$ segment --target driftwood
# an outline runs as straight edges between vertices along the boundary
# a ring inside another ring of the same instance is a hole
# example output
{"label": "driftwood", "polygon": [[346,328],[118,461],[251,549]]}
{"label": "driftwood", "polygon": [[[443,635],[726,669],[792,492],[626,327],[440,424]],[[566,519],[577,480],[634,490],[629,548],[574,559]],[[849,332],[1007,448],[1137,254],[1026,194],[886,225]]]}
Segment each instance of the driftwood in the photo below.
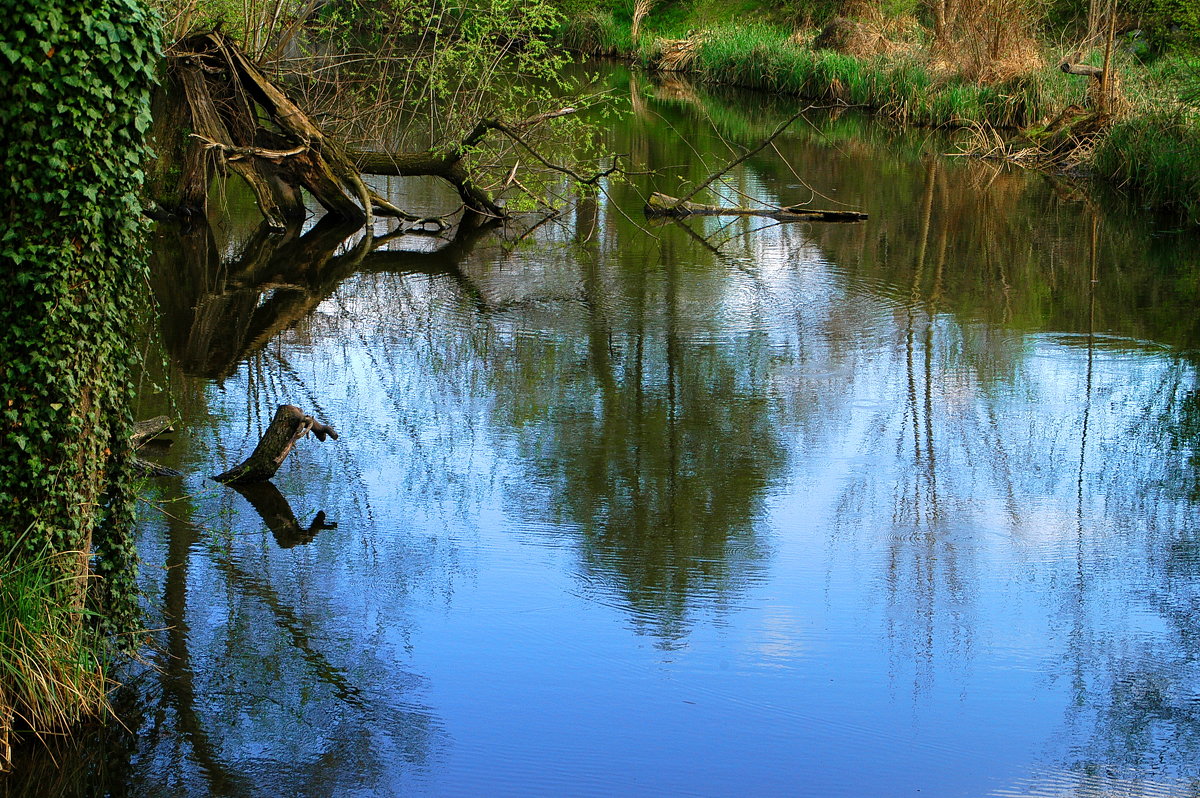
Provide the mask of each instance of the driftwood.
{"label": "driftwood", "polygon": [[337,440],[338,436],[332,427],[321,423],[292,405],[280,405],[270,425],[249,457],[240,464],[212,479],[225,484],[236,485],[263,482],[273,477],[295,444],[311,431],[321,442],[328,437]]}
{"label": "driftwood", "polygon": [[[731,170],[770,145],[778,136],[813,106],[809,106],[798,111],[779,125],[775,129],[769,136],[754,147],[728,163],[694,188],[686,196],[674,200],[675,206],[682,206],[687,203],[704,189],[715,182]],[[673,199],[661,194],[657,196]]]}
{"label": "driftwood", "polygon": [[1084,64],[1072,63],[1068,60],[1065,60],[1059,64],[1059,68],[1063,73],[1091,77],[1099,82],[1103,82],[1104,72],[1102,68]]}
{"label": "driftwood", "polygon": [[867,218],[867,214],[855,211],[833,211],[810,209],[800,206],[766,209],[715,206],[691,202],[692,198],[721,178],[728,172],[768,146],[796,120],[813,107],[809,106],[800,110],[777,126],[770,135],[751,149],[734,159],[696,186],[681,199],[657,192],[652,193],[645,208],[645,213],[652,217],[680,217],[698,215],[726,216],[733,215],[759,216],[787,222],[797,221],[860,221]]}
{"label": "driftwood", "polygon": [[860,211],[811,209],[801,206],[790,206],[772,209],[761,209],[741,207],[729,207],[699,204],[655,192],[650,197],[645,209],[646,214],[650,216],[678,217],[699,215],[720,216],[742,215],[764,217],[786,222],[814,221],[831,222],[855,222],[867,219],[869,215]]}
{"label": "driftwood", "polygon": [[1116,91],[1119,75],[1110,69],[1114,33],[1113,26],[1115,17],[1110,15],[1108,35],[1105,40],[1104,65],[1100,67],[1079,63],[1084,54],[1080,51],[1064,56],[1058,67],[1063,73],[1090,78],[1087,92],[1090,104],[1098,115],[1106,117],[1114,113],[1118,98]]}
{"label": "driftwood", "polygon": [[174,431],[169,416],[161,415],[153,418],[135,423],[131,441],[134,448],[139,449],[151,440],[164,433]]}

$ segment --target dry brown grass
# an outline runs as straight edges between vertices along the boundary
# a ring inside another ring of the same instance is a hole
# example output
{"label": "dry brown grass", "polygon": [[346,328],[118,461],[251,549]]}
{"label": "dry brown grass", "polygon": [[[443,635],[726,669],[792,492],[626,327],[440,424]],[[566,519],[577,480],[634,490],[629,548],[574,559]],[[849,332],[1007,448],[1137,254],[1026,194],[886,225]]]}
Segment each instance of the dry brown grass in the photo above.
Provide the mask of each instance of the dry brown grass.
{"label": "dry brown grass", "polygon": [[924,30],[918,21],[910,16],[888,17],[875,5],[864,1],[848,3],[845,8],[845,15],[831,19],[811,42],[806,32],[798,32],[792,37],[795,43],[802,46],[810,46],[814,49],[829,49],[847,55],[863,58],[885,55],[897,55],[915,51],[924,35]]}
{"label": "dry brown grass", "polygon": [[676,72],[687,71],[694,61],[698,53],[700,45],[703,39],[703,35],[696,35],[688,38],[672,40],[663,40],[659,42],[659,52],[655,64],[656,68],[663,71]]}
{"label": "dry brown grass", "polygon": [[79,590],[80,579],[70,576],[81,552],[69,552],[17,564],[0,560],[0,772],[10,761],[12,733],[28,732],[41,738],[62,733],[81,718],[101,716],[107,707],[107,683],[96,647],[84,628],[82,609],[73,606],[72,596]]}
{"label": "dry brown grass", "polygon": [[1028,0],[980,0],[959,6],[947,38],[933,43],[930,52],[930,67],[936,73],[956,76],[981,83],[1003,82],[1044,69],[1047,65],[1035,36],[1036,19]]}
{"label": "dry brown grass", "polygon": [[635,0],[633,7],[631,25],[631,37],[636,46],[640,36],[642,22],[652,9],[657,0]]}

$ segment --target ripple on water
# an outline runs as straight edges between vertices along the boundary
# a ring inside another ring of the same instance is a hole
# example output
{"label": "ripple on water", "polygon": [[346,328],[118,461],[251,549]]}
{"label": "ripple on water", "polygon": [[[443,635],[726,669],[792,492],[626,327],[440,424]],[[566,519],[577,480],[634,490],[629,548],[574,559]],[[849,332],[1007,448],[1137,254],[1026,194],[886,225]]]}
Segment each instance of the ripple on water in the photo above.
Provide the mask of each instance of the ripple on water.
{"label": "ripple on water", "polygon": [[1192,798],[1196,795],[1194,783],[1144,778],[1120,773],[1118,769],[1099,762],[1088,765],[1089,774],[1076,771],[1056,770],[1040,771],[1019,780],[1014,785],[998,788],[989,793],[990,798]]}

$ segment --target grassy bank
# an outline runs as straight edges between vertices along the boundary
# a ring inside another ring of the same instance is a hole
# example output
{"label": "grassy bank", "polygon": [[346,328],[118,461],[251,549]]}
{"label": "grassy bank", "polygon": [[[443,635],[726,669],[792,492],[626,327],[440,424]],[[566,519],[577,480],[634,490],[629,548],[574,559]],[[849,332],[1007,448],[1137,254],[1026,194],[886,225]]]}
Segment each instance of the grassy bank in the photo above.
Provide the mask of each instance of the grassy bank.
{"label": "grassy bank", "polygon": [[1091,162],[1095,173],[1119,186],[1137,190],[1145,205],[1156,208],[1162,207],[1175,209],[1187,215],[1191,224],[1200,224],[1200,113],[1193,110],[1177,109],[1165,112],[1133,115],[1115,122],[1104,139],[1098,143]]}
{"label": "grassy bank", "polygon": [[[560,44],[580,52],[626,58],[646,68],[685,72],[701,81],[792,95],[816,102],[859,106],[910,125],[993,128],[1014,131],[1039,127],[1071,106],[1090,108],[1096,101],[1088,78],[1064,74],[1054,67],[1058,56],[1031,45],[1032,39],[1012,45],[1010,55],[989,72],[983,62],[949,64],[933,54],[928,32],[914,23],[907,26],[861,26],[847,48],[857,53],[822,48],[817,28],[796,30],[780,24],[723,21],[697,32],[689,20],[647,20],[635,41],[630,20],[603,9],[576,13],[559,33]],[[1148,67],[1122,48],[1114,54],[1112,70],[1117,77],[1118,111],[1106,132],[1088,142],[1073,162],[1124,188],[1139,190],[1149,206],[1182,210],[1200,224],[1200,114],[1179,101],[1187,92],[1181,80],[1200,71],[1174,69],[1185,57],[1167,56]],[[1082,60],[1095,66],[1103,62],[1099,48]]]}
{"label": "grassy bank", "polygon": [[918,45],[867,57],[807,46],[806,41],[817,37],[817,31],[794,33],[784,28],[762,24],[720,26],[683,39],[671,39],[656,32],[641,35],[635,44],[629,24],[604,11],[589,11],[575,17],[559,33],[562,45],[586,53],[625,57],[645,67],[688,72],[703,80],[727,85],[790,94],[819,102],[837,102],[872,109],[908,124],[931,126],[969,126],[983,124],[1004,129],[1031,125],[1052,109],[1083,101],[1086,85],[1078,78],[1050,69],[1041,69],[990,82],[980,82],[931,67]]}
{"label": "grassy bank", "polygon": [[[10,759],[11,734],[49,735],[62,733],[80,720],[100,715],[107,705],[100,642],[82,619],[77,586],[66,583],[61,566],[44,557],[16,564],[0,562],[0,769],[4,769]],[[56,555],[78,560],[78,551]]]}

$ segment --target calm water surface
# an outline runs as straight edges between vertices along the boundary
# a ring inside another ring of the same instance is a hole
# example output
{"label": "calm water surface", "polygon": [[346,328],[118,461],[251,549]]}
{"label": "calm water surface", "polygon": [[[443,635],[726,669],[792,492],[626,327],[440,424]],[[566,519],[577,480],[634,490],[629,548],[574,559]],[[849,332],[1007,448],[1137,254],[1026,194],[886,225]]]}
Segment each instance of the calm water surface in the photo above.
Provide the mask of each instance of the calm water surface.
{"label": "calm water surface", "polygon": [[[159,230],[154,279],[170,366],[145,382],[142,417],[163,410],[167,385],[182,421],[174,447],[151,455],[187,475],[150,486],[139,540],[155,667],[130,674],[129,734],[106,732],[43,770],[29,792],[258,796],[527,795],[863,796],[1200,795],[1200,527],[1197,242],[1133,211],[1037,176],[929,154],[947,146],[849,117],[814,117],[733,174],[726,194],[869,210],[865,225],[772,225],[761,218],[647,225],[639,209],[651,188],[675,193],[785,118],[762,97],[716,99],[682,83],[626,85],[634,112],[612,135],[637,168],[681,167],[673,177],[638,177],[581,201],[531,232],[521,223],[445,241],[407,237],[366,256],[324,223],[285,243],[254,233],[255,218],[231,192],[231,215],[210,231]],[[293,403],[338,427],[338,442],[303,441],[270,487],[240,493],[205,480],[247,454],[279,403]],[[428,213],[457,203],[433,182],[380,181],[397,203]]]}

